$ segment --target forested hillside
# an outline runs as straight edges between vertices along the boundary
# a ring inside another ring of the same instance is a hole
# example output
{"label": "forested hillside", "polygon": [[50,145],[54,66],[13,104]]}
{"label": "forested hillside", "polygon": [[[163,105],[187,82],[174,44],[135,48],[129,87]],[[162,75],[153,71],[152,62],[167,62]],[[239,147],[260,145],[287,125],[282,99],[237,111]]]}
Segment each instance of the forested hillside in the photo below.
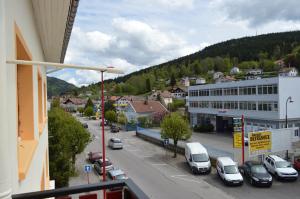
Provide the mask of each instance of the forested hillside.
{"label": "forested hillside", "polygon": [[[105,81],[107,90],[109,94],[114,94],[118,95],[127,94],[143,94],[155,89],[163,89],[167,87],[166,80],[170,79],[173,75],[178,83],[179,78],[186,76],[192,77],[199,76],[206,78],[209,83],[213,77],[206,72],[213,70],[216,71],[220,71],[228,74],[230,70],[233,66],[237,66],[241,69],[256,68],[262,68],[266,72],[278,72],[279,68],[274,62],[282,58],[287,66],[293,66],[300,69],[300,31],[293,31],[291,32],[287,32],[266,34],[257,36],[234,39],[218,43],[207,47],[202,50],[192,54],[135,72],[113,80],[109,80]],[[94,84],[79,90],[92,90],[97,92],[98,84]]]}
{"label": "forested hillside", "polygon": [[48,97],[57,96],[67,93],[71,93],[76,92],[74,91],[78,89],[77,88],[76,86],[65,81],[54,77],[47,77],[47,91]]}

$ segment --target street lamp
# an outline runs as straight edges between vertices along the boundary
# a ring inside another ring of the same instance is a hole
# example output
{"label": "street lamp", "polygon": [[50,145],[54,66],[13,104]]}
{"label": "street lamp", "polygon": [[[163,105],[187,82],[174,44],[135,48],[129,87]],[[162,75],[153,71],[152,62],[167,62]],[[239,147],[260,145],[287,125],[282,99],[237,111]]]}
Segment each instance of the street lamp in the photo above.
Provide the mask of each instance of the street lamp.
{"label": "street lamp", "polygon": [[[295,102],[293,101],[291,96],[289,96],[286,101],[286,111],[285,124],[285,128],[288,128],[288,124],[287,113],[287,106],[288,102],[291,103]],[[286,152],[286,158],[288,161],[288,149]]]}

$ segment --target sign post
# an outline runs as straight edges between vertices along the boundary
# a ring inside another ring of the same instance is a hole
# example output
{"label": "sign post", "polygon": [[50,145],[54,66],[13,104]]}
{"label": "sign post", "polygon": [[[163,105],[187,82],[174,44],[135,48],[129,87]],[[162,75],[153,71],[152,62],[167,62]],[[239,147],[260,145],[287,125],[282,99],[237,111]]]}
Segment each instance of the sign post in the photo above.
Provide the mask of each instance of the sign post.
{"label": "sign post", "polygon": [[91,165],[85,165],[84,167],[84,171],[87,175],[87,180],[89,185],[89,174],[91,171],[92,170]]}
{"label": "sign post", "polygon": [[167,158],[168,153],[167,149],[168,151],[167,146],[168,144],[169,146],[169,139],[167,138],[165,138],[163,142],[165,149],[166,154],[165,152]]}

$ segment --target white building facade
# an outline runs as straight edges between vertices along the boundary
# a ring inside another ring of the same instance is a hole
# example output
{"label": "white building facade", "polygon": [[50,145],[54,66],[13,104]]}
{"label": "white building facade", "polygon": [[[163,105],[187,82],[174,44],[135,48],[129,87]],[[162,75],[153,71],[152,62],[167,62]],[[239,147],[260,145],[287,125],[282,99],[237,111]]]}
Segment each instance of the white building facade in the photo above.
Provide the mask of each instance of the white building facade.
{"label": "white building facade", "polygon": [[65,32],[69,33],[72,31],[66,27],[68,17],[72,6],[70,1],[60,1],[56,0],[52,1],[24,0],[20,1],[14,0],[0,0],[0,111],[0,199],[10,199],[13,194],[51,189],[49,168],[48,129],[47,106],[47,86],[46,67],[37,65],[13,64],[8,62],[18,60],[50,62],[63,62],[67,45],[68,38],[66,38]]}
{"label": "white building facade", "polygon": [[200,125],[204,123],[210,123],[214,125],[217,132],[232,132],[232,118],[244,115],[245,119],[245,130],[249,132],[250,131],[272,128],[285,128],[286,101],[289,96],[291,96],[294,103],[287,103],[288,111],[288,127],[300,127],[300,92],[297,91],[300,84],[300,77],[276,77],[271,78],[222,83],[191,86],[188,88],[189,98],[188,111],[189,109],[191,125]]}

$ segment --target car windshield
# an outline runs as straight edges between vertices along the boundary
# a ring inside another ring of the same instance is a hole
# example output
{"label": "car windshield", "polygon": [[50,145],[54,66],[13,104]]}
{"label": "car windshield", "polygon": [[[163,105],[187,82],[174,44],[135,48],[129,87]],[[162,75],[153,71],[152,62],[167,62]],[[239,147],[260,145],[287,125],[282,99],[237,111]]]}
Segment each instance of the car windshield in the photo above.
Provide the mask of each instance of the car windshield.
{"label": "car windshield", "polygon": [[251,172],[254,173],[264,174],[267,173],[266,169],[261,165],[258,165],[251,167]]}
{"label": "car windshield", "polygon": [[289,162],[283,161],[277,161],[279,162],[275,162],[276,167],[279,168],[287,168],[291,167],[291,164]]}
{"label": "car windshield", "polygon": [[200,154],[193,154],[192,157],[194,162],[207,162],[209,159],[208,155],[204,153]]}
{"label": "car windshield", "polygon": [[126,179],[126,175],[124,174],[119,174],[121,175],[116,175],[115,178],[116,179],[120,180],[125,179]]}
{"label": "car windshield", "polygon": [[[105,161],[105,166],[109,166],[113,164],[109,161]],[[100,162],[100,166],[103,166],[102,162]]]}
{"label": "car windshield", "polygon": [[238,170],[236,166],[234,165],[230,165],[228,166],[224,166],[224,170],[225,174],[237,174],[238,172]]}
{"label": "car windshield", "polygon": [[114,143],[121,143],[121,140],[113,140]]}

